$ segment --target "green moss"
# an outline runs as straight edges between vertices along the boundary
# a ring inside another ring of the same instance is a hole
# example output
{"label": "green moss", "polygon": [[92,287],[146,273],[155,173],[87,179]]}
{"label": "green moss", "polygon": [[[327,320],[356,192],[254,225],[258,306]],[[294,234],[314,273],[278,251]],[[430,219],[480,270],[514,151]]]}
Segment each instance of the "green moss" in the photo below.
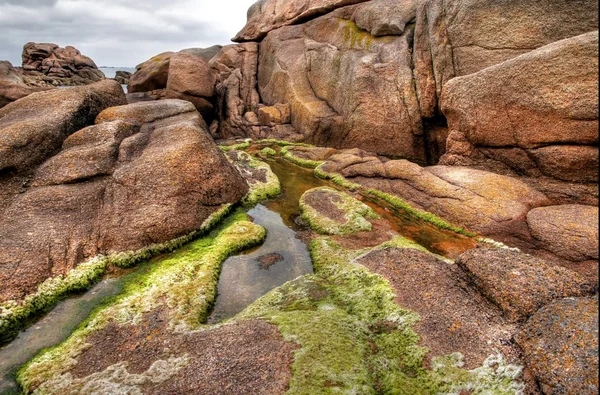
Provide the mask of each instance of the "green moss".
{"label": "green moss", "polygon": [[276,156],[277,154],[277,152],[273,149],[269,147],[266,147],[260,151],[261,154],[266,157]]}
{"label": "green moss", "polygon": [[[329,237],[322,237],[311,241],[310,250],[316,274],[301,277],[267,294],[245,310],[236,319],[265,319],[277,325],[284,338],[299,345],[300,349],[295,352],[288,394],[328,394],[332,393],[389,394],[459,394],[462,389],[472,389],[474,394],[518,394],[524,386],[514,380],[520,375],[520,368],[507,364],[496,356],[492,356],[481,368],[470,371],[461,368],[462,355],[454,354],[435,359],[433,369],[423,367],[426,349],[418,345],[419,338],[412,326],[419,320],[417,315],[396,305],[394,293],[386,280],[356,263],[356,259],[374,249],[350,250],[342,248]],[[399,238],[375,248],[386,248],[391,245],[422,249],[406,239]]]}
{"label": "green moss", "polygon": [[369,189],[362,192],[366,196],[373,196],[386,202],[396,208],[404,211],[412,215],[436,226],[441,229],[446,229],[470,237],[475,237],[475,234],[464,229],[464,228],[452,225],[446,221],[431,213],[419,210],[413,207],[407,202],[399,197],[391,195],[381,191],[373,189]]}
{"label": "green moss", "polygon": [[274,145],[283,147],[288,146],[294,146],[309,147],[313,147],[315,146],[309,144],[303,143],[298,143],[290,142],[282,140],[270,139],[261,139],[263,140],[259,140],[255,141],[255,144],[262,145]]}
{"label": "green moss", "polygon": [[0,344],[12,340],[18,333],[27,324],[28,320],[53,308],[57,302],[70,294],[87,290],[103,276],[107,268],[108,260],[105,256],[99,256],[79,265],[65,276],[60,276],[48,279],[39,285],[36,292],[27,296],[21,304],[14,302],[9,302],[0,306]]}
{"label": "green moss", "polygon": [[[166,308],[170,331],[183,331],[196,329],[204,322],[216,297],[218,280],[221,264],[227,257],[237,252],[260,244],[266,236],[266,229],[247,221],[248,217],[242,211],[237,211],[225,220],[224,223],[205,237],[195,241],[182,249],[153,263],[147,272],[137,273],[129,278],[125,285],[123,293],[92,313],[88,319],[65,341],[57,346],[43,351],[21,369],[17,375],[18,381],[25,390],[50,381],[73,367],[76,362],[75,358],[85,350],[87,337],[112,322],[121,325],[139,324],[144,314],[158,308]],[[50,388],[41,388],[52,393]]]}
{"label": "green moss", "polygon": [[[346,194],[327,187],[321,187],[306,191],[300,200],[300,206],[302,214],[302,218],[309,224],[311,228],[321,234],[336,235],[345,235],[363,231],[371,231],[372,225],[366,218],[378,219],[379,217],[370,207],[356,199]],[[310,194],[325,194],[320,199],[328,199],[335,207],[344,212],[344,220],[340,221],[332,219],[306,202]]]}
{"label": "green moss", "polygon": [[294,156],[292,152],[289,151],[290,146],[286,146],[280,150],[280,154],[284,157],[283,158],[299,166],[313,169],[320,165],[324,163],[323,161],[315,161],[301,158]]}
{"label": "green moss", "polygon": [[247,139],[242,142],[237,144],[225,146],[226,145],[220,145],[219,148],[224,152],[228,152],[232,150],[243,150],[251,146],[252,142],[252,140],[251,139]]}
{"label": "green moss", "polygon": [[321,166],[317,166],[314,171],[315,176],[319,178],[332,181],[335,184],[351,191],[355,191],[360,189],[363,187],[359,184],[353,183],[349,181],[341,175],[336,173],[330,173],[323,170]]}

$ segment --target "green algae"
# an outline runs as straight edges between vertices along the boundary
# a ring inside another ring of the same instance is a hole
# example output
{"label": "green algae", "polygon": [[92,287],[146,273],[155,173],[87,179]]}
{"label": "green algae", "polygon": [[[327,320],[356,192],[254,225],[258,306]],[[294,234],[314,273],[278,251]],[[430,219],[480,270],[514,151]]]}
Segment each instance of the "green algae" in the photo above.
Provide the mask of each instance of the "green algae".
{"label": "green algae", "polygon": [[323,170],[321,165],[316,167],[314,171],[315,176],[319,178],[331,181],[335,184],[343,188],[347,189],[351,191],[355,191],[360,189],[363,187],[359,184],[350,182],[346,178],[339,174],[335,173],[327,172]]}
{"label": "green algae", "polygon": [[225,146],[227,145],[219,145],[219,149],[224,152],[228,152],[234,150],[243,150],[251,146],[253,140],[249,139],[245,139],[243,142],[231,145]]}
{"label": "green algae", "polygon": [[313,169],[317,167],[324,163],[323,161],[317,161],[300,158],[294,155],[289,150],[290,146],[285,146],[280,150],[280,154],[284,157],[283,158],[299,166]]}
{"label": "green algae", "polygon": [[205,320],[216,297],[218,280],[221,264],[229,256],[240,251],[260,244],[266,237],[266,230],[262,227],[247,221],[248,216],[239,210],[226,219],[221,225],[206,236],[191,243],[182,249],[153,263],[147,272],[134,274],[127,282],[122,293],[94,311],[65,342],[43,351],[21,368],[17,375],[17,379],[22,388],[26,390],[42,385],[40,392],[51,391],[48,386],[52,380],[71,369],[76,363],[76,357],[85,350],[87,337],[112,322],[121,325],[134,325],[140,322],[144,314],[160,307],[166,308],[171,331],[186,331],[198,328]]}
{"label": "green algae", "polygon": [[[413,328],[419,317],[395,304],[393,290],[386,280],[356,263],[356,259],[375,249],[350,250],[342,248],[329,237],[321,237],[311,241],[310,248],[316,274],[301,277],[274,290],[247,308],[236,319],[265,319],[276,325],[285,339],[298,344],[300,348],[295,351],[288,394],[328,394],[333,393],[356,394],[460,394],[464,389],[476,394],[520,394],[524,385],[516,381],[522,372],[519,367],[506,364],[500,356],[491,356],[482,367],[470,371],[462,368],[462,354],[453,354],[434,359],[432,369],[424,368],[424,359],[428,349],[418,346],[419,337]],[[399,239],[390,243],[400,246],[417,247],[413,242]],[[381,244],[377,249],[389,247]]]}
{"label": "green algae", "polygon": [[291,146],[311,147],[315,147],[313,145],[304,143],[299,143],[289,142],[284,140],[270,139],[263,139],[255,141],[255,144],[260,145],[274,145],[282,147]]}
{"label": "green algae", "polygon": [[277,154],[277,152],[273,149],[269,147],[266,147],[260,151],[261,155],[268,157],[276,156]]}
{"label": "green algae", "polygon": [[[312,229],[321,234],[334,235],[345,235],[363,231],[371,231],[372,225],[366,218],[376,219],[380,218],[370,207],[356,199],[344,193],[328,187],[321,187],[306,191],[300,200],[300,206],[302,214],[302,218],[309,224]],[[343,212],[344,220],[340,221],[331,218],[311,205],[307,200],[310,196],[315,194],[324,194],[320,199],[328,199],[335,207]]]}
{"label": "green algae", "polygon": [[[281,192],[281,185],[279,179],[273,172],[268,164],[245,152],[236,150],[231,153],[235,154],[235,159],[228,157],[233,164],[244,177],[248,183],[249,191],[241,200],[242,205],[246,207],[251,207],[262,201],[278,196]],[[264,181],[259,178],[252,176],[255,171],[263,173]]]}

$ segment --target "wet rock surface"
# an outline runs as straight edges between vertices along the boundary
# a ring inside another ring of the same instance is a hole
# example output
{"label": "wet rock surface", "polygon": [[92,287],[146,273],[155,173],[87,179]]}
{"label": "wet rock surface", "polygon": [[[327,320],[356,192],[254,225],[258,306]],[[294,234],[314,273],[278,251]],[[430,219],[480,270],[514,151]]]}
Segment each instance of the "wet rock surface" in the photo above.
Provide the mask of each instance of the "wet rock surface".
{"label": "wet rock surface", "polygon": [[597,285],[574,272],[563,267],[551,265],[541,259],[515,251],[493,248],[478,248],[461,255],[456,261],[459,267],[465,271],[469,277],[484,295],[501,308],[509,319],[515,321],[523,321],[538,311],[542,307],[556,299],[593,295],[597,290]]}
{"label": "wet rock surface", "polygon": [[546,394],[562,394],[567,393],[590,394],[598,393],[598,298],[571,298],[556,300],[538,311],[526,324],[516,338],[519,345],[523,350],[525,359],[537,378],[542,390]]}

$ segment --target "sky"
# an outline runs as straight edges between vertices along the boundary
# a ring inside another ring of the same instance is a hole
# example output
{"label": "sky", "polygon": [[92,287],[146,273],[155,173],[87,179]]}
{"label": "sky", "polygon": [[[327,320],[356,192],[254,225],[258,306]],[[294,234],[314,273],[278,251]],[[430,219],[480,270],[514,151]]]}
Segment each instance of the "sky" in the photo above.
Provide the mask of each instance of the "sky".
{"label": "sky", "polygon": [[8,60],[15,66],[20,66],[23,45],[29,42],[51,42],[63,47],[69,45],[76,47],[83,54],[93,59],[98,66],[132,67],[161,52],[176,51],[186,48],[202,48],[217,44],[231,44],[230,39],[245,25],[247,10],[256,0],[0,0],[0,60]]}

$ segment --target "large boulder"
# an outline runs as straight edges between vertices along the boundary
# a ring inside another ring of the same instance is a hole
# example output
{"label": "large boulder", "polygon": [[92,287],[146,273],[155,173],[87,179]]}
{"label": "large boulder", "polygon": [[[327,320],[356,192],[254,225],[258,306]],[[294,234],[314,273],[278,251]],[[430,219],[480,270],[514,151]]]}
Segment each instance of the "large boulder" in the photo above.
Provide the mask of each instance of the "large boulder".
{"label": "large boulder", "polygon": [[363,2],[368,0],[301,0],[297,1],[275,0],[259,0],[249,8],[247,15],[248,20],[246,26],[231,40],[235,42],[256,41],[261,40],[271,31],[287,25],[291,25],[303,22],[307,20],[327,13],[344,6]]}
{"label": "large boulder", "polygon": [[527,214],[527,222],[532,234],[540,243],[541,247],[567,260],[575,261],[598,260],[599,254],[598,232],[599,224],[598,217],[599,211],[597,206],[570,205],[558,205],[560,206],[543,207],[534,209]]}
{"label": "large boulder", "polygon": [[174,52],[166,52],[157,55],[146,61],[136,66],[136,71],[130,78],[128,85],[128,93],[145,92],[165,88],[167,83],[171,56]]}
{"label": "large boulder", "polygon": [[29,83],[33,84],[40,83],[57,86],[58,85],[84,85],[99,81],[105,78],[104,74],[99,70],[93,60],[86,56],[82,55],[79,50],[71,46],[63,48],[55,44],[47,43],[37,43],[29,42],[23,47],[22,58],[24,74]]}
{"label": "large boulder", "polygon": [[596,292],[597,287],[576,273],[563,267],[551,265],[541,259],[518,252],[505,249],[491,248],[477,248],[462,254],[456,261],[485,296],[501,308],[509,319],[515,321],[524,321],[545,305],[556,299],[567,297],[588,296]]}
{"label": "large boulder", "polygon": [[[398,36],[377,37],[360,28],[354,20],[359,15],[369,21],[376,19],[369,16],[377,11],[377,7],[365,3],[338,9],[326,15],[297,26],[286,26],[270,32],[260,45],[258,84],[261,97],[266,104],[289,103],[292,109],[291,123],[304,137],[305,141],[316,145],[340,148],[360,148],[384,155],[399,156],[422,162],[427,162],[425,138],[412,72],[412,41],[413,27],[408,27]],[[408,9],[415,9],[409,4],[405,4]],[[405,17],[404,21],[411,19],[410,15]]]}
{"label": "large boulder", "polygon": [[438,106],[438,100],[446,83],[455,77],[471,74],[551,43],[598,29],[598,3],[594,0],[558,0],[550,2],[543,0],[526,0],[517,2],[489,0],[426,0],[419,3],[416,22],[414,57],[415,78],[423,116],[428,117],[433,116]]}
{"label": "large boulder", "polygon": [[543,393],[555,395],[562,394],[598,394],[598,297],[592,298],[570,298],[557,300],[538,311],[527,323],[516,337],[516,341],[522,349],[528,366],[534,373]]}
{"label": "large boulder", "polygon": [[437,166],[423,167],[405,160],[383,161],[374,155],[356,150],[349,150],[329,157],[322,169],[328,172],[337,173],[360,185],[399,196],[419,208],[433,213],[449,221],[485,235],[519,235],[524,238],[530,238],[525,218],[527,214],[532,208],[549,205],[550,201],[540,192],[515,178],[484,171],[462,167]]}
{"label": "large boulder", "polygon": [[557,42],[470,75],[452,79],[444,87],[442,98],[442,110],[447,117],[450,130],[447,154],[441,159],[444,164],[480,165],[489,168],[507,167],[517,173],[533,176],[545,176],[568,182],[598,183],[598,31]]}
{"label": "large boulder", "polygon": [[8,105],[0,110],[0,172],[7,169],[26,170],[36,166],[60,150],[62,142],[71,134],[80,129],[93,123],[97,115],[103,110],[109,107],[126,104],[125,96],[119,84],[111,80],[96,83],[88,86],[65,89],[58,89],[32,94]]}
{"label": "large boulder", "polygon": [[3,213],[0,223],[0,302],[23,297],[48,277],[64,274],[78,264],[98,254],[137,250],[152,244],[158,244],[190,233],[200,228],[204,221],[224,204],[237,202],[248,190],[247,185],[209,136],[206,125],[191,103],[177,100],[166,100],[109,108],[98,116],[97,124],[81,129],[64,140],[62,150],[38,168],[28,188],[13,199]]}

